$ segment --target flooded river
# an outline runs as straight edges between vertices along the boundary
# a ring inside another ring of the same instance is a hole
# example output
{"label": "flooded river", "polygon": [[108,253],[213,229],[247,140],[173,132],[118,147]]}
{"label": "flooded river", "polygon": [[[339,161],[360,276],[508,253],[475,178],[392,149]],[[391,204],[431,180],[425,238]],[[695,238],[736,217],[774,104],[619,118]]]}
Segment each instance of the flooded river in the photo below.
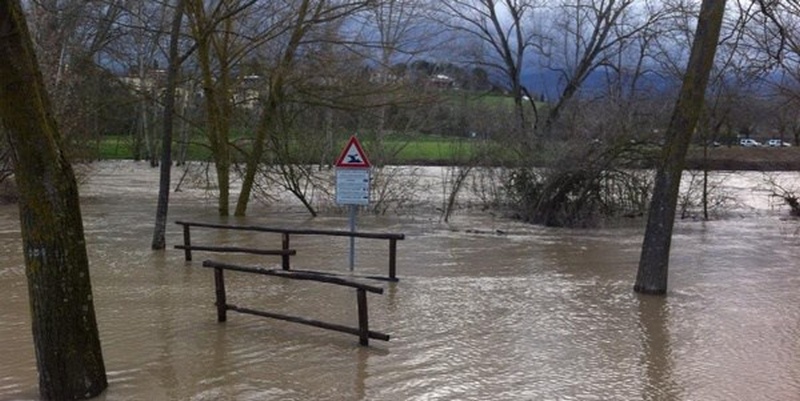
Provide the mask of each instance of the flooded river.
{"label": "flooded river", "polygon": [[[171,246],[183,242],[180,226],[168,225],[166,252],[149,251],[158,173],[139,163],[101,163],[82,188],[82,203],[101,340],[110,386],[99,400],[784,400],[800,399],[800,222],[783,218],[787,211],[770,203],[766,192],[753,190],[756,174],[732,177],[728,185],[742,203],[725,219],[710,222],[682,221],[677,224],[672,253],[669,289],[667,297],[639,296],[632,292],[642,237],[641,227],[577,230],[534,227],[481,214],[457,213],[450,224],[439,223],[435,215],[359,216],[360,230],[406,233],[406,239],[398,244],[398,283],[384,284],[384,295],[369,295],[370,329],[390,334],[390,342],[372,340],[369,347],[360,347],[355,336],[285,322],[229,312],[227,323],[216,323],[212,271],[200,267],[203,258],[278,267],[278,257],[196,254],[192,263]],[[0,206],[0,400],[37,400],[37,382],[16,206]],[[357,318],[354,290],[329,285],[231,273],[227,274],[228,303],[354,326]],[[347,229],[347,217],[336,215],[311,219],[294,207],[255,206],[247,219],[215,217],[216,201],[200,189],[173,193],[169,219],[310,228]],[[292,237],[293,267],[348,273],[346,238]],[[387,274],[388,245],[383,241],[358,240],[355,271],[359,274]],[[192,232],[192,242],[280,247],[279,236],[199,230]]]}

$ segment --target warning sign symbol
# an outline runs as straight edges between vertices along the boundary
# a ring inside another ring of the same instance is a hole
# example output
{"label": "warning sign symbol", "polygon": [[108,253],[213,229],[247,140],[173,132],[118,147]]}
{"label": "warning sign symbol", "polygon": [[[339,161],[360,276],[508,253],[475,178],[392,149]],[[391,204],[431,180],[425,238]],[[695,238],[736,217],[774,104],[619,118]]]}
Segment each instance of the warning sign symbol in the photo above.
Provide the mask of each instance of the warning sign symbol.
{"label": "warning sign symbol", "polygon": [[368,168],[371,166],[358,140],[355,136],[351,136],[351,137],[335,164],[336,167],[364,168]]}

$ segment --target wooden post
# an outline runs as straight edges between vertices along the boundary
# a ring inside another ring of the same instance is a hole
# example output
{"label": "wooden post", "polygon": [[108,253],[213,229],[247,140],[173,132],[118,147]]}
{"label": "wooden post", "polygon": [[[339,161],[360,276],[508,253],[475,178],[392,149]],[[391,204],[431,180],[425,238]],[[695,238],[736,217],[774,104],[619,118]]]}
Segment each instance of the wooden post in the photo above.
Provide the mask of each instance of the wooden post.
{"label": "wooden post", "polygon": [[367,297],[365,289],[359,287],[357,290],[358,318],[359,322],[359,339],[360,345],[364,346],[368,346],[369,338],[368,312],[367,305]]}
{"label": "wooden post", "polygon": [[192,259],[191,248],[190,229],[190,225],[186,224],[183,224],[184,238],[184,244],[185,260],[187,261],[191,261]]}
{"label": "wooden post", "polygon": [[[282,248],[285,252],[289,250],[290,242],[290,235],[288,232],[282,234]],[[287,252],[282,255],[282,270],[290,270],[290,256]]]}
{"label": "wooden post", "polygon": [[397,240],[394,238],[390,238],[389,261],[389,278],[392,280],[396,280],[396,262],[397,244]]}
{"label": "wooden post", "polygon": [[218,322],[225,322],[227,309],[225,288],[224,281],[224,270],[220,267],[215,267],[215,283],[216,303],[218,315]]}

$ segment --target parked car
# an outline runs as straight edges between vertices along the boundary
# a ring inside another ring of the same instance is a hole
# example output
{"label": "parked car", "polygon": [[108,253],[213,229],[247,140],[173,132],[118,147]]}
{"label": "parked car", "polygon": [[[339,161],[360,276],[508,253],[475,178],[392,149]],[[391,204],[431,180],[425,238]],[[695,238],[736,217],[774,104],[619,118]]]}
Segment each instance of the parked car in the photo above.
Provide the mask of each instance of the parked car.
{"label": "parked car", "polygon": [[785,142],[780,139],[771,139],[766,142],[767,147],[768,146],[773,147],[789,147],[792,145],[789,143]]}
{"label": "parked car", "polygon": [[739,142],[740,146],[747,147],[757,147],[761,146],[761,143],[751,138],[744,138],[739,140],[741,141]]}

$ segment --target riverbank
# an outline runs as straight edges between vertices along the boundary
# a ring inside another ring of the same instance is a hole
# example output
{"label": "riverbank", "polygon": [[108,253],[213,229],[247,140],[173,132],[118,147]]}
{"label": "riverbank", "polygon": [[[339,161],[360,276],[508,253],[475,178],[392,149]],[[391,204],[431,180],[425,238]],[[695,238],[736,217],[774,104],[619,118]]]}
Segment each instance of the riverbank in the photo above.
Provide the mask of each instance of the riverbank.
{"label": "riverbank", "polygon": [[[735,146],[708,148],[706,155],[701,147],[691,147],[686,156],[686,170],[701,170],[705,168],[712,171],[800,171],[800,147],[771,148],[767,147],[753,148]],[[441,158],[413,158],[406,161],[405,165],[426,166],[447,166],[452,164]],[[651,164],[641,166],[645,168],[655,168],[655,159],[651,159]],[[649,164],[646,160],[643,164]]]}
{"label": "riverbank", "polygon": [[[374,163],[390,165],[445,166],[462,163],[471,159],[487,145],[485,142],[464,138],[440,137],[426,137],[422,138],[392,138],[384,141],[384,151],[379,153],[367,139],[362,143]],[[751,148],[735,146],[708,147],[706,157],[702,147],[692,146],[687,155],[687,169],[702,169],[705,165],[709,170],[730,171],[800,171],[800,147],[771,148],[767,147]],[[133,153],[127,138],[121,137],[112,137],[101,142],[96,150],[98,160],[131,160]],[[514,156],[508,154],[507,150],[498,149],[492,152],[493,157],[480,157],[484,164],[497,165],[513,165]],[[190,145],[187,155],[188,160],[209,160],[211,157],[206,146],[200,146],[201,140]],[[320,159],[318,155],[307,163],[318,163]],[[647,159],[656,158],[657,149],[650,149],[655,152]],[[331,149],[338,149],[344,145],[334,144]],[[332,162],[335,156],[322,157]]]}
{"label": "riverbank", "polygon": [[687,155],[687,169],[703,169],[705,165],[709,170],[728,171],[800,171],[800,147],[771,148],[767,147],[749,148],[736,146],[709,148],[706,158],[702,148],[692,148]]}

